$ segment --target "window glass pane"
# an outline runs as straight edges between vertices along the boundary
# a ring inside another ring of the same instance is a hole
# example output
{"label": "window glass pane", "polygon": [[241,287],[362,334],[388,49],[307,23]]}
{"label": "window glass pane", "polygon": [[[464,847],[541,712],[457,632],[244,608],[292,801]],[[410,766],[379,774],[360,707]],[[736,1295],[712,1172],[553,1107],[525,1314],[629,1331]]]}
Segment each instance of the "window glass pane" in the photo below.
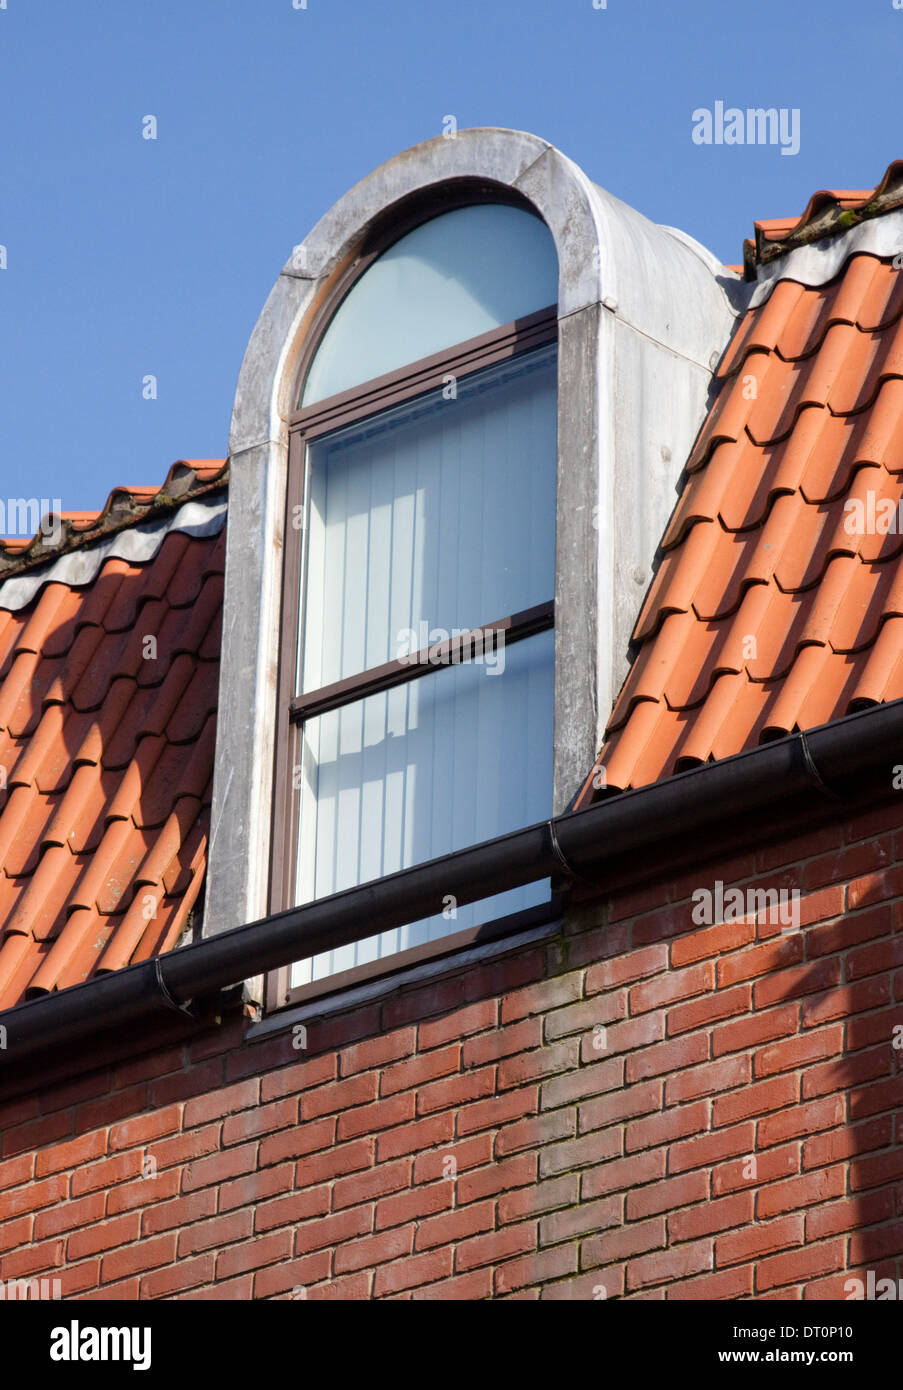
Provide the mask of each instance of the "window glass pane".
{"label": "window glass pane", "polygon": [[550,600],[554,594],[557,427],[556,350],[554,344],[459,380],[454,400],[436,391],[310,444],[310,493],[302,689],[314,690],[441,640],[456,629],[467,630]]}
{"label": "window glass pane", "polygon": [[[310,901],[548,818],[551,814],[553,738],[553,631],[504,646],[469,663],[440,667],[411,682],[308,721],[303,730],[303,766],[296,902]],[[548,880],[458,910],[456,917],[437,916],[318,956],[293,968],[292,985],[302,984],[549,900]]]}
{"label": "window glass pane", "polygon": [[384,252],[352,287],[334,315],[310,367],[300,404],[307,406],[556,303],[558,280],[557,256],[553,239],[544,223],[528,212],[502,204],[481,204],[443,213],[413,230]]}

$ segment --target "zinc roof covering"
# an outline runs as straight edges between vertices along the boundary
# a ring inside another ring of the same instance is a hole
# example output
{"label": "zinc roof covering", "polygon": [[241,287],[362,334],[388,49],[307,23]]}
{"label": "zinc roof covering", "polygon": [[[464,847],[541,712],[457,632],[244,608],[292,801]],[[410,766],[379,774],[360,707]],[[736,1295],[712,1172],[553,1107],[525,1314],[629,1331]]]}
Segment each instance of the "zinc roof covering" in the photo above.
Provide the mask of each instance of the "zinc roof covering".
{"label": "zinc roof covering", "polygon": [[891,259],[853,253],[830,283],[814,287],[780,278],[767,299],[744,316],[716,372],[721,388],[687,464],[681,495],[661,543],[661,561],[634,629],[635,659],[609,720],[598,765],[577,804],[586,804],[603,783],[608,790],[635,787],[903,695],[903,363],[903,276]]}
{"label": "zinc roof covering", "polygon": [[[0,835],[0,1009],[171,949],[188,923],[204,878],[214,751],[224,560],[225,462],[205,460],[174,465],[163,488],[115,490],[102,512],[69,519],[54,545],[40,535],[33,543],[0,543],[7,574],[0,586]],[[66,582],[67,571],[84,582]]]}

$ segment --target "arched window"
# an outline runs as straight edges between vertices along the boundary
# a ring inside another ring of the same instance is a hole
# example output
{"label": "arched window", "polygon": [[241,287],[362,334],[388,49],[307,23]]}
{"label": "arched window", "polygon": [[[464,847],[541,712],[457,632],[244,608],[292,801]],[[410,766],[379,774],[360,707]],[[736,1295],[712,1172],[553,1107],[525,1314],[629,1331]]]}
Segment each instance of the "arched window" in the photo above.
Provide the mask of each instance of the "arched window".
{"label": "arched window", "polygon": [[[273,906],[282,908],[311,901],[539,821],[552,814],[557,413],[557,257],[550,231],[536,215],[510,203],[480,202],[439,213],[368,252],[328,301],[301,371],[290,435],[274,841]],[[549,885],[513,890],[468,908],[446,898],[435,916],[298,963],[284,982],[290,992],[412,950],[444,949],[452,936],[549,902]]]}

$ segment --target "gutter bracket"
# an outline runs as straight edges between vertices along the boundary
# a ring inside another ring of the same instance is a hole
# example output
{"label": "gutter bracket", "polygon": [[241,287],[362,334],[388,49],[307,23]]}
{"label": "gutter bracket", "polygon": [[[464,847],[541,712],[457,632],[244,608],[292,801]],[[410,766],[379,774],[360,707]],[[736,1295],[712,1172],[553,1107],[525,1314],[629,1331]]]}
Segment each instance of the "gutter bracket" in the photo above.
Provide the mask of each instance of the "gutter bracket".
{"label": "gutter bracket", "polygon": [[578,882],[594,887],[598,886],[599,880],[589,878],[575,869],[568,860],[559,842],[555,820],[551,819],[546,823],[549,832],[551,849],[556,859],[561,866],[565,877],[569,882],[561,886],[566,888]]}
{"label": "gutter bracket", "polygon": [[842,803],[843,799],[840,795],[827,785],[822,777],[814,760],[805,732],[799,731],[798,738],[806,770],[812,780],[825,797],[837,804]]}
{"label": "gutter bracket", "polygon": [[158,955],[154,960],[154,972],[155,982],[166,1006],[176,1012],[197,1022],[200,1016],[190,1003],[180,1004],[171,994],[164,981],[162,971],[162,958]]}

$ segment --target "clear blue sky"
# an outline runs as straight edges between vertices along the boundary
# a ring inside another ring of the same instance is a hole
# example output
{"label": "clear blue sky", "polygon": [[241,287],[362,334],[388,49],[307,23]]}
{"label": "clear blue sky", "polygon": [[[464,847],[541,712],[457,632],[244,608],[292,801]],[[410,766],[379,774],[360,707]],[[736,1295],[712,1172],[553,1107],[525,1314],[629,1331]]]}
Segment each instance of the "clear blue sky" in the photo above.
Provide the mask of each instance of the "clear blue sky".
{"label": "clear blue sky", "polygon": [[[447,114],[461,126],[492,125],[526,129],[549,140],[580,164],[594,180],[654,220],[685,228],[729,263],[739,262],[754,219],[798,213],[819,187],[872,187],[902,149],[903,13],[889,0],[609,0],[604,10],[587,0],[307,0],[307,9],[293,9],[292,0],[6,0],[0,14],[0,241],[7,249],[7,269],[0,272],[0,495],[60,496],[64,510],[98,509],[117,483],[160,483],[175,458],[224,455],[235,382],[246,343],[266,296],[291,249],[344,190],[391,155],[440,132]],[[697,146],[691,139],[691,112],[716,103],[801,109],[801,150],[784,157],[778,147]],[[157,400],[141,398],[145,374],[158,378]],[[141,138],[142,116],[159,122],[156,141]]]}

